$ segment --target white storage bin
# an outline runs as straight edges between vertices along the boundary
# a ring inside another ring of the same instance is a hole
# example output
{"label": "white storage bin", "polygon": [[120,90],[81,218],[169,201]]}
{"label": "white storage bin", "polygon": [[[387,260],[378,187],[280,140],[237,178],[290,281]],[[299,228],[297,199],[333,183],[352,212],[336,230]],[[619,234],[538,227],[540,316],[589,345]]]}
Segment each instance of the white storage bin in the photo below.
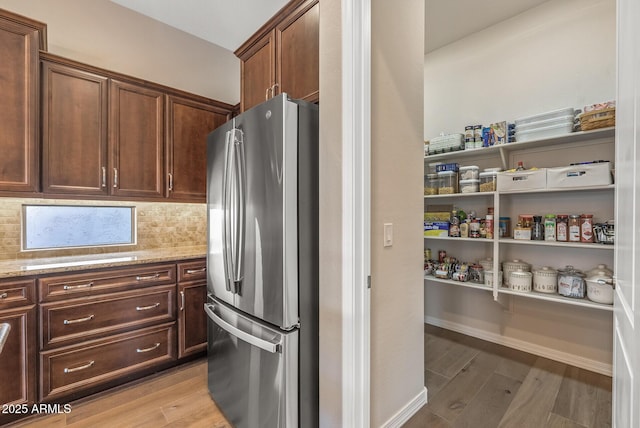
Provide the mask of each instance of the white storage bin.
{"label": "white storage bin", "polygon": [[555,125],[538,128],[533,129],[528,131],[520,131],[516,130],[515,136],[517,142],[522,142],[554,137],[564,135],[573,132],[573,122],[565,124]]}
{"label": "white storage bin", "polygon": [[571,115],[554,118],[515,125],[516,132],[530,131],[550,126],[563,125],[573,125],[575,120],[575,116]]}
{"label": "white storage bin", "polygon": [[547,188],[547,168],[542,168],[537,170],[529,170],[509,172],[500,172],[497,176],[497,184],[499,191],[506,191],[529,190]]}
{"label": "white storage bin", "polygon": [[592,186],[607,185],[612,184],[612,177],[610,171],[610,162],[603,162],[601,163],[586,164],[563,167],[547,168],[547,188],[554,188],[583,187]]}
{"label": "white storage bin", "polygon": [[522,125],[531,124],[529,123],[535,122],[558,118],[568,116],[575,116],[575,109],[571,107],[550,111],[518,119],[515,120],[516,127]]}

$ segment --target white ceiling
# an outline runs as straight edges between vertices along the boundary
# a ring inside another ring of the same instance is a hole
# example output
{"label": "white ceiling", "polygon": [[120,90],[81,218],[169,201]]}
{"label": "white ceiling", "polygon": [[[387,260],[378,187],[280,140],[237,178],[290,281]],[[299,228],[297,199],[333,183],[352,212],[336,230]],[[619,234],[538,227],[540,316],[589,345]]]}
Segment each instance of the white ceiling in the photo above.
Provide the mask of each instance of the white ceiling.
{"label": "white ceiling", "polygon": [[425,0],[425,54],[461,39],[468,35],[476,32],[526,11],[549,0]]}
{"label": "white ceiling", "polygon": [[[271,17],[289,1],[286,0],[110,0],[113,2],[215,44],[233,52]],[[425,53],[432,51],[539,5],[547,0],[425,0]]]}
{"label": "white ceiling", "polygon": [[144,0],[110,0],[113,2],[176,28],[229,50],[234,51],[279,10],[289,1],[287,0]]}

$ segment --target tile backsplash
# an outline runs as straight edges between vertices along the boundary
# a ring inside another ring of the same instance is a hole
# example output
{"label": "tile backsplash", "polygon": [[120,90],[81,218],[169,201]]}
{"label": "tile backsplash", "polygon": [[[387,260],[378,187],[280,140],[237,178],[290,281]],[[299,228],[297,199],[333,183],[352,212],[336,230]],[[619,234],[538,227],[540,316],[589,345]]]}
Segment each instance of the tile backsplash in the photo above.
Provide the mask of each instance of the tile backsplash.
{"label": "tile backsplash", "polygon": [[[164,203],[148,203],[124,201],[86,201],[50,199],[18,198],[0,198],[0,260],[9,260],[48,257],[81,255],[142,250],[157,248],[169,248],[191,246],[206,245],[206,204]],[[135,206],[137,213],[137,244],[131,245],[50,250],[26,251],[21,251],[21,215],[22,204],[66,205],[127,206]]]}

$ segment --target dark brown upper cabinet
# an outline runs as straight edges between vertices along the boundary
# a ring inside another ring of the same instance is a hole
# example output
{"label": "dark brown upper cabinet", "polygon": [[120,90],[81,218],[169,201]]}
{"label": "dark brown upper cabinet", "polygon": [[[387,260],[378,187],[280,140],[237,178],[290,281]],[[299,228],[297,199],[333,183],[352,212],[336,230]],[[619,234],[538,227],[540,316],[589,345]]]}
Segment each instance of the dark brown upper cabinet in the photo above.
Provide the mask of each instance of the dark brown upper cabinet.
{"label": "dark brown upper cabinet", "polygon": [[46,50],[46,24],[0,9],[0,116],[2,120],[2,130],[0,134],[0,145],[2,152],[0,159],[0,191],[36,193],[39,189],[39,73],[38,53],[40,49]]}

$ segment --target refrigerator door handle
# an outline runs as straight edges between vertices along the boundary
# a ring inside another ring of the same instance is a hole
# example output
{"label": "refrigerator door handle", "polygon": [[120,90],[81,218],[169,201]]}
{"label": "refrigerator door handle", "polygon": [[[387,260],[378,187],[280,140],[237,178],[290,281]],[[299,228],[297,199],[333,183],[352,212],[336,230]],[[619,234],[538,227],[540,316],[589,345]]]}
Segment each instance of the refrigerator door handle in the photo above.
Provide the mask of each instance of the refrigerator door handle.
{"label": "refrigerator door handle", "polygon": [[226,273],[226,289],[234,293],[240,293],[240,284],[243,279],[243,263],[245,220],[245,205],[246,183],[245,159],[243,141],[243,135],[241,130],[235,128],[226,134],[225,160],[223,179],[222,204],[223,212],[223,256]]}
{"label": "refrigerator door handle", "polygon": [[261,349],[271,353],[281,353],[282,346],[282,341],[278,341],[277,343],[270,342],[254,336],[241,330],[225,321],[214,312],[215,305],[210,303],[205,303],[204,309],[209,318],[221,328],[233,336]]}

